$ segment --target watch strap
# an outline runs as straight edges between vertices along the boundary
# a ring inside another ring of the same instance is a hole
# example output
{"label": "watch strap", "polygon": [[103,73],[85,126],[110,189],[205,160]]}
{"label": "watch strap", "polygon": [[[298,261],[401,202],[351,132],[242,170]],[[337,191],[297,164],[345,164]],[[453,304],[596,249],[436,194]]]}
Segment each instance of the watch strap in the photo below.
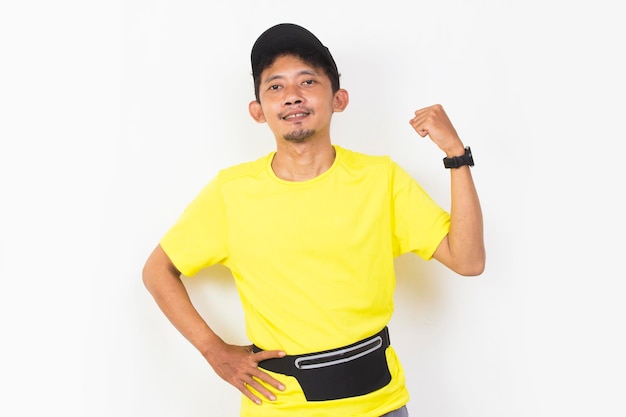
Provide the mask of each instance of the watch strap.
{"label": "watch strap", "polygon": [[446,168],[458,168],[465,165],[474,166],[473,156],[471,150],[469,146],[467,146],[463,155],[459,156],[443,158],[444,166]]}

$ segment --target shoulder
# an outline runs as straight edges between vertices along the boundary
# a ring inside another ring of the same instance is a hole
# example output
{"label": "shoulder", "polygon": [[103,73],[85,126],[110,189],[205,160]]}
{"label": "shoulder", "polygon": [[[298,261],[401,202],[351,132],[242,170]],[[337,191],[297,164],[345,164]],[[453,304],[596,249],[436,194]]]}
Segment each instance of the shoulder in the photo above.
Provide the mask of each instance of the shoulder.
{"label": "shoulder", "polygon": [[347,165],[354,168],[363,168],[368,167],[385,169],[394,164],[390,157],[385,155],[371,155],[346,149],[339,146],[335,146],[337,152],[343,164]]}
{"label": "shoulder", "polygon": [[253,177],[257,177],[266,173],[266,168],[274,153],[273,152],[256,160],[240,163],[220,170],[217,175],[217,180],[222,184],[228,183],[230,182]]}
{"label": "shoulder", "polygon": [[353,151],[337,147],[338,154],[341,155],[341,163],[344,169],[352,175],[374,176],[380,178],[386,178],[390,184],[401,185],[407,182],[416,182],[414,178],[388,155],[371,155]]}

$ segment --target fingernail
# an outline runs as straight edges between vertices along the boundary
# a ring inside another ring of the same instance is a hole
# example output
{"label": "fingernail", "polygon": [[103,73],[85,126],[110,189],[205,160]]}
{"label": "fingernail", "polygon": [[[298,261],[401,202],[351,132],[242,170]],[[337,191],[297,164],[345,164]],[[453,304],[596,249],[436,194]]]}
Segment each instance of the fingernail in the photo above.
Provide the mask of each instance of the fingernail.
{"label": "fingernail", "polygon": [[276,399],[277,398],[273,395],[272,394],[269,398],[271,401],[275,401]]}
{"label": "fingernail", "polygon": [[279,384],[279,390],[283,391],[285,390],[285,386],[281,384],[280,386]]}

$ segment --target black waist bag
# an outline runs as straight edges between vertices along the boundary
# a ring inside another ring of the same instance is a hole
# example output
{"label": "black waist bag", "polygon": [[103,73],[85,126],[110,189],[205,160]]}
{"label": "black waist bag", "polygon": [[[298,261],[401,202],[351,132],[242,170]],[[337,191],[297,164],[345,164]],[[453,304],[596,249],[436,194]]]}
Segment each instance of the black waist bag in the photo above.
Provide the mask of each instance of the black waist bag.
{"label": "black waist bag", "polygon": [[[302,388],[307,401],[324,401],[365,395],[386,386],[391,380],[385,353],[386,349],[390,344],[388,329],[386,327],[375,335],[350,345],[330,350],[303,355],[289,355],[282,358],[277,358],[261,361],[258,367],[274,372],[295,377]],[[253,344],[253,351],[259,353],[262,349]]]}

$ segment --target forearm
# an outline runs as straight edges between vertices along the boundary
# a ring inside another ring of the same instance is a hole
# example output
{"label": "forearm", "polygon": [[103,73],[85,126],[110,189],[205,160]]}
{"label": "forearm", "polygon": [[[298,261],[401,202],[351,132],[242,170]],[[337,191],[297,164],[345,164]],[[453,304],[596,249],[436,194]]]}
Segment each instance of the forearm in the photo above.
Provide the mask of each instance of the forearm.
{"label": "forearm", "polygon": [[485,264],[485,254],[482,212],[478,195],[473,180],[469,165],[451,169],[451,221],[448,239],[448,246],[452,263],[451,267],[457,272],[463,275],[478,275],[483,272]]}

